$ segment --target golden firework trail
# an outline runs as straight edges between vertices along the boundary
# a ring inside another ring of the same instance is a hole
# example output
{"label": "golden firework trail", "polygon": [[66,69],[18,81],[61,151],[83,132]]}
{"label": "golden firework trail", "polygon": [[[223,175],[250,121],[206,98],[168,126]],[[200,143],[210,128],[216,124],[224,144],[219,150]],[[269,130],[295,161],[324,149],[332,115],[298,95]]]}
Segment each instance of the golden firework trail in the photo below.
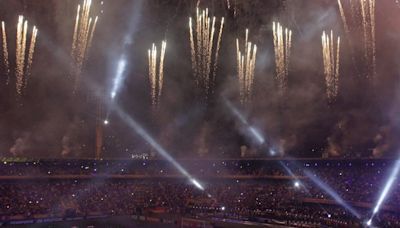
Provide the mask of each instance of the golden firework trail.
{"label": "golden firework trail", "polygon": [[218,62],[220,46],[221,42],[222,36],[224,25],[224,18],[221,19],[221,24],[218,37],[216,50],[215,55],[214,67],[213,72],[213,81],[215,80],[216,76],[217,68],[218,64],[217,64]]}
{"label": "golden firework trail", "polygon": [[345,31],[347,36],[349,40],[350,48],[352,49],[351,35],[353,31],[357,31],[357,27],[361,27],[363,36],[362,40],[364,47],[364,58],[366,73],[366,78],[374,78],[376,74],[376,29],[375,12],[375,8],[376,0],[349,0],[350,9],[351,17],[346,17],[345,11],[341,0],[338,0],[338,4],[340,13],[344,26]]}
{"label": "golden firework trail", "polygon": [[16,77],[16,89],[17,93],[21,95],[22,94],[23,76],[23,69],[24,69],[23,65],[23,61],[24,55],[22,55],[22,47],[26,45],[22,45],[24,33],[23,32],[24,23],[24,20],[23,16],[19,16],[17,27],[16,47],[16,67],[15,71]]}
{"label": "golden firework trail", "polygon": [[77,7],[77,12],[75,22],[72,44],[71,54],[73,69],[73,76],[75,81],[74,86],[74,92],[78,88],[83,65],[87,58],[92,42],[94,35],[98,19],[97,15],[94,20],[90,15],[92,0],[83,0],[82,8],[80,4]]}
{"label": "golden firework trail", "polygon": [[[376,50],[375,43],[376,45],[375,38],[375,0],[360,0],[361,5],[361,9],[363,21],[364,43],[364,55],[367,62],[368,69],[368,73],[372,73],[372,77],[374,77],[376,73]],[[369,76],[369,74],[366,75]]]}
{"label": "golden firework trail", "polygon": [[[35,25],[31,34],[31,38],[28,52],[27,51],[27,42],[28,22],[23,16],[19,16],[17,27],[16,46],[16,67],[15,71],[16,79],[16,90],[19,95],[22,95],[23,88],[27,85],[28,77],[30,74],[36,42],[37,35],[38,31]],[[28,58],[26,60],[26,54],[28,53]]]}
{"label": "golden firework trail", "polygon": [[344,27],[345,32],[347,36],[351,33],[350,32],[349,28],[345,14],[342,3],[341,4],[341,0],[338,0],[338,4],[340,13]]}
{"label": "golden firework trail", "polygon": [[254,79],[254,75],[256,60],[257,46],[248,41],[248,37],[249,33],[248,29],[246,29],[245,41],[244,45],[244,52],[241,51],[240,43],[238,37],[236,40],[236,49],[237,65],[237,69],[239,84],[240,99],[242,103],[250,102],[252,94]]}
{"label": "golden firework trail", "polygon": [[161,47],[161,51],[159,57],[158,71],[157,68],[157,48],[155,44],[153,42],[151,49],[148,50],[149,72],[149,77],[151,93],[152,104],[153,106],[157,106],[160,102],[162,93],[164,77],[164,63],[166,47],[166,41],[162,41]]}
{"label": "golden firework trail", "polygon": [[340,56],[340,37],[337,37],[336,46],[334,40],[333,32],[331,29],[330,35],[325,33],[324,30],[321,38],[322,42],[322,49],[323,59],[324,71],[326,86],[326,90],[328,101],[331,102],[335,100],[338,94],[339,84],[339,78]]}
{"label": "golden firework trail", "polygon": [[36,41],[38,31],[36,27],[37,26],[34,26],[32,32],[29,49],[28,56],[28,60],[26,68],[26,70],[25,85],[24,83],[25,89],[27,86],[29,77],[31,73],[31,67],[32,67],[34,51],[35,51]]}
{"label": "golden firework trail", "polygon": [[7,36],[5,27],[5,23],[6,22],[2,21],[2,38],[3,56],[3,61],[6,71],[6,75],[7,79],[6,83],[8,84],[9,83],[10,75],[9,76],[10,72],[9,56],[8,51]]}
{"label": "golden firework trail", "polygon": [[71,56],[73,55],[76,49],[76,47],[78,31],[80,16],[80,5],[78,5],[76,19],[75,18],[75,23],[73,37],[73,41],[72,45]]}
{"label": "golden firework trail", "polygon": [[89,51],[92,45],[92,42],[93,38],[97,23],[98,20],[98,16],[96,16],[94,23],[91,30],[88,43],[88,47],[86,51],[87,51],[86,56],[90,55],[89,54],[88,51]]}
{"label": "golden firework trail", "polygon": [[209,17],[209,13],[208,9],[202,10],[200,11],[198,7],[196,10],[196,20],[194,23],[192,17],[189,18],[189,29],[191,52],[191,57],[193,73],[195,77],[197,85],[205,91],[206,95],[210,94],[210,83],[214,83],[217,68],[218,60],[218,55],[220,47],[222,36],[224,24],[224,17],[221,18],[220,26],[217,40],[215,48],[215,43],[214,39],[216,31],[215,26],[217,21],[216,17]]}
{"label": "golden firework trail", "polygon": [[276,79],[278,84],[279,90],[282,95],[284,94],[287,88],[287,84],[289,69],[289,64],[291,52],[292,40],[292,31],[287,28],[284,29],[279,22],[273,22],[273,32],[274,50],[275,54],[276,74]]}

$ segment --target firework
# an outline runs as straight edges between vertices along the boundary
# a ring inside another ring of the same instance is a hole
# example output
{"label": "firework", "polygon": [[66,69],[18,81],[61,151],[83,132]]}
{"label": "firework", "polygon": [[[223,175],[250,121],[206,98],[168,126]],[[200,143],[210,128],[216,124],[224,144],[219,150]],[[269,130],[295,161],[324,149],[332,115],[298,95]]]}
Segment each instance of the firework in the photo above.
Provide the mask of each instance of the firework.
{"label": "firework", "polygon": [[94,22],[90,14],[92,0],[84,0],[82,7],[81,7],[80,3],[77,8],[77,14],[76,14],[74,30],[72,44],[71,55],[73,67],[73,76],[75,77],[74,90],[75,92],[79,84],[80,77],[84,63],[87,59],[88,53],[90,49],[95,32],[96,27],[98,19],[96,15]]}
{"label": "firework", "polygon": [[80,5],[78,5],[76,18],[75,20],[75,24],[73,36],[73,40],[71,54],[72,56],[75,52],[76,48],[76,46],[78,31],[79,24],[80,16],[79,18],[80,14]]}
{"label": "firework", "polygon": [[331,30],[330,36],[324,31],[321,38],[322,40],[322,49],[323,57],[324,71],[326,86],[326,90],[328,101],[331,102],[335,100],[338,94],[339,82],[339,77],[340,55],[340,37],[337,37],[336,47],[334,40],[333,31]]}
{"label": "firework", "polygon": [[344,11],[341,1],[342,0],[338,0],[338,4],[340,13],[343,23],[346,35],[349,35],[350,33],[349,27],[347,21]]}
{"label": "firework", "polygon": [[218,60],[218,56],[223,30],[224,22],[224,18],[221,18],[220,28],[217,41],[216,43],[216,48],[214,39],[215,35],[215,25],[217,21],[216,17],[211,18],[207,9],[200,11],[197,7],[196,13],[196,17],[195,26],[193,26],[193,21],[191,17],[189,19],[189,30],[191,50],[191,56],[193,73],[195,77],[197,85],[204,90],[207,96],[210,92],[210,83],[214,82],[217,68]]}
{"label": "firework", "polygon": [[276,81],[277,79],[279,89],[281,94],[284,94],[287,88],[287,84],[289,69],[289,60],[290,60],[292,41],[291,43],[292,31],[286,28],[285,29],[281,26],[279,22],[273,22],[273,36],[275,56],[276,70]]}
{"label": "firework", "polygon": [[3,20],[2,22],[2,37],[3,55],[3,60],[6,71],[7,83],[6,81],[7,85],[9,83],[10,71],[9,58],[8,49],[7,38],[5,26],[5,22]]}
{"label": "firework", "polygon": [[249,32],[246,28],[246,33],[244,47],[244,52],[242,53],[239,42],[238,38],[236,39],[237,61],[237,69],[239,84],[239,89],[241,102],[243,103],[250,102],[253,88],[254,76],[255,66],[256,60],[257,46],[248,41],[248,36]]}
{"label": "firework", "polygon": [[90,35],[89,37],[88,46],[86,50],[87,54],[86,52],[86,57],[87,57],[89,53],[88,52],[90,49],[92,45],[92,42],[93,38],[97,23],[98,19],[98,16],[96,16],[94,23],[91,29]]}
{"label": "firework", "polygon": [[[376,72],[376,58],[375,35],[375,0],[360,0],[362,16],[363,20],[364,45],[364,55],[366,62],[367,60],[368,72],[372,72],[372,76],[375,76]],[[369,74],[366,75],[369,76]]]}
{"label": "firework", "polygon": [[24,18],[21,16],[19,16],[17,27],[16,46],[16,67],[15,71],[16,77],[16,89],[18,94],[22,93],[23,73],[23,58],[26,57],[22,55],[22,48],[24,45],[22,44],[23,40],[24,32],[23,34]]}
{"label": "firework", "polygon": [[[16,46],[16,67],[15,71],[16,79],[16,90],[19,95],[23,95],[22,94],[23,87],[27,85],[28,76],[29,76],[32,64],[36,41],[38,31],[35,25],[32,30],[31,39],[28,52],[27,51],[27,42],[28,22],[23,16],[19,16],[17,27]],[[28,58],[26,61],[26,52],[28,54]]]}
{"label": "firework", "polygon": [[149,72],[149,77],[151,93],[152,105],[157,106],[160,102],[162,92],[164,77],[164,63],[166,47],[166,41],[162,41],[161,50],[159,57],[158,72],[157,69],[157,48],[155,44],[153,42],[152,47],[152,48],[148,50]]}
{"label": "firework", "polygon": [[222,34],[224,26],[224,18],[222,18],[221,23],[221,24],[218,37],[216,50],[215,55],[214,67],[213,72],[213,80],[215,80],[217,70],[217,66],[219,54],[221,40],[222,38]]}
{"label": "firework", "polygon": [[376,29],[375,14],[375,0],[351,0],[349,1],[351,17],[346,17],[344,8],[341,0],[338,0],[339,9],[342,19],[344,25],[344,29],[347,37],[349,41],[350,47],[352,50],[351,40],[352,32],[357,30],[358,26],[362,28],[362,40],[364,47],[364,58],[363,62],[365,63],[366,74],[365,74],[367,78],[371,78],[375,77],[376,73],[376,42],[375,33]]}
{"label": "firework", "polygon": [[31,69],[32,65],[34,52],[35,50],[37,34],[38,31],[35,25],[32,30],[32,34],[30,42],[29,50],[28,55],[28,60],[26,68],[26,70],[25,85],[24,83],[25,89],[27,86],[29,77],[31,73]]}

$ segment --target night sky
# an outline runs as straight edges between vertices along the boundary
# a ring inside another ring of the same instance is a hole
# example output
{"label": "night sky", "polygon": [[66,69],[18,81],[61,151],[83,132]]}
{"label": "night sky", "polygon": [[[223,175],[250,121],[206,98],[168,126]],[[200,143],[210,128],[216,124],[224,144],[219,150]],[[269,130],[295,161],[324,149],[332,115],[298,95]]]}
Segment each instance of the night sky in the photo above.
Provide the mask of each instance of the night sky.
{"label": "night sky", "polygon": [[[377,63],[375,79],[367,78],[368,69],[363,58],[362,28],[355,26],[350,36],[346,36],[336,0],[328,0],[251,0],[230,0],[230,9],[225,1],[169,0],[117,1],[105,0],[102,6],[98,0],[93,1],[93,15],[99,15],[98,25],[88,59],[84,66],[78,91],[73,93],[70,53],[77,5],[80,1],[39,0],[35,1],[19,0],[0,0],[0,20],[6,21],[11,67],[11,82],[7,85],[4,63],[0,65],[0,155],[6,157],[63,158],[94,158],[96,121],[104,119],[108,110],[107,101],[118,58],[123,52],[127,54],[126,78],[116,100],[117,104],[137,121],[175,157],[196,157],[203,153],[203,157],[239,157],[243,144],[257,156],[267,157],[271,147],[282,156],[301,157],[342,156],[349,157],[391,156],[397,153],[400,119],[398,70],[400,45],[400,6],[393,0],[376,0],[376,49]],[[212,93],[207,100],[196,86],[191,67],[188,16],[195,16],[196,4],[203,8],[208,7],[212,15],[225,17],[225,24],[216,79]],[[31,77],[23,96],[17,97],[15,89],[15,35],[17,19],[20,14],[26,15],[30,25],[37,25],[39,33]],[[104,127],[104,143],[102,156],[108,158],[129,158],[133,155],[150,154],[154,152],[147,143],[111,111],[110,124]],[[239,103],[235,42],[237,35],[243,40],[245,28],[250,29],[250,38],[258,47],[252,102],[245,105]],[[339,94],[335,102],[328,103],[325,92],[321,44],[322,30],[332,30],[342,38]],[[288,81],[288,91],[284,97],[279,96],[275,79],[275,65],[272,35],[272,23],[275,19],[293,30],[293,44]],[[164,89],[159,109],[152,108],[148,78],[147,51],[153,42],[159,44],[164,38],[168,43],[166,51]],[[266,139],[265,145],[257,145],[225,104],[226,99],[232,102],[243,114],[251,125],[258,129]],[[128,30],[133,32],[128,47],[122,46]],[[361,15],[352,15],[356,19]],[[102,114],[98,115],[99,107]]]}

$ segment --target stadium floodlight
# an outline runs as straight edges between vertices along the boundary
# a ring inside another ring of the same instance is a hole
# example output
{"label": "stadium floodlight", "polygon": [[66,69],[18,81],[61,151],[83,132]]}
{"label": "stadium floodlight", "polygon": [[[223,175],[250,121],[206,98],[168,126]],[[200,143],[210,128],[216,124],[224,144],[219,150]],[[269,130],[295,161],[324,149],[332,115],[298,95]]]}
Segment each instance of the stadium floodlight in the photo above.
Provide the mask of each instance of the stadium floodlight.
{"label": "stadium floodlight", "polygon": [[295,187],[298,188],[300,187],[300,182],[299,181],[295,181],[294,184]]}
{"label": "stadium floodlight", "polygon": [[103,121],[104,125],[108,125],[109,123],[108,119],[106,119]]}
{"label": "stadium floodlight", "polygon": [[194,178],[188,173],[186,169],[173,158],[159,143],[155,141],[155,139],[137,122],[120,108],[116,105],[115,104],[114,108],[116,112],[119,116],[126,124],[146,141],[154,149],[164,158],[168,161],[183,175],[188,178],[191,183],[199,189],[203,191],[204,191],[204,187]]}
{"label": "stadium floodlight", "polygon": [[333,198],[338,204],[342,206],[357,218],[361,218],[360,214],[350,205],[343,200],[331,187],[322,181],[314,174],[306,170],[305,169],[304,173],[310,180],[316,184],[319,188],[323,190]]}
{"label": "stadium floodlight", "polygon": [[368,223],[371,224],[374,217],[379,211],[383,203],[389,194],[396,179],[399,173],[400,169],[400,159],[398,159],[395,164],[393,169],[389,176],[387,181],[382,191],[374,208],[370,219],[368,220],[367,224],[369,227]]}

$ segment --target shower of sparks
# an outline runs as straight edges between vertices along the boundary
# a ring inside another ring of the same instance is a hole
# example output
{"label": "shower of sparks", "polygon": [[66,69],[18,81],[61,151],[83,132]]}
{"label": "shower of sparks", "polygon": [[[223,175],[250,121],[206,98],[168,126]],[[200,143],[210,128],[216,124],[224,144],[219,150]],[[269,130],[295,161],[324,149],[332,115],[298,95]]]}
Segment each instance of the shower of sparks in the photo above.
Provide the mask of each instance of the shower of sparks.
{"label": "shower of sparks", "polygon": [[90,54],[88,53],[92,45],[92,42],[93,38],[97,23],[98,19],[98,16],[96,16],[93,26],[92,26],[88,42],[88,45],[86,51],[86,57]]}
{"label": "shower of sparks", "polygon": [[254,79],[254,75],[256,60],[257,46],[248,41],[249,30],[246,28],[246,33],[244,47],[244,53],[240,49],[239,38],[236,39],[237,59],[237,71],[238,75],[239,83],[240,98],[242,103],[250,102],[253,88]]}
{"label": "shower of sparks", "polygon": [[291,48],[292,44],[291,40],[292,35],[292,31],[287,28],[282,27],[279,22],[273,22],[273,31],[274,49],[275,53],[276,73],[276,78],[278,85],[280,93],[284,94],[287,88],[287,84],[289,69],[289,63],[291,52]]}
{"label": "shower of sparks", "polygon": [[5,23],[6,22],[2,21],[2,38],[3,56],[3,60],[4,66],[6,70],[6,75],[7,79],[6,83],[8,84],[10,79],[10,71],[9,56],[8,51],[7,36],[5,27]]}
{"label": "shower of sparks", "polygon": [[[19,95],[22,95],[23,90],[24,86],[26,86],[29,74],[31,69],[35,47],[38,30],[34,25],[31,35],[31,40],[28,51],[27,53],[27,46],[28,26],[28,22],[23,16],[19,16],[17,27],[16,46],[16,67],[15,71],[16,79],[16,90]],[[28,53],[28,59],[26,59],[26,54]]]}
{"label": "shower of sparks", "polygon": [[344,27],[345,32],[347,36],[351,33],[350,32],[349,28],[345,14],[342,3],[341,4],[341,0],[338,0],[338,4],[340,13]]}
{"label": "shower of sparks", "polygon": [[214,65],[213,74],[213,81],[215,80],[216,76],[217,69],[218,63],[217,65],[218,61],[220,47],[222,36],[224,25],[224,18],[221,19],[221,24],[218,37],[216,50],[215,55]]}
{"label": "shower of sparks", "polygon": [[189,25],[191,52],[191,56],[193,73],[195,77],[197,85],[204,90],[207,96],[210,92],[210,83],[214,83],[217,68],[218,60],[218,56],[222,35],[224,23],[224,18],[221,19],[220,27],[216,47],[214,47],[214,44],[216,17],[210,18],[208,9],[200,11],[197,7],[196,14],[196,19],[194,27],[193,22],[191,16],[189,19]]}
{"label": "shower of sparks", "polygon": [[335,100],[338,94],[339,82],[339,77],[340,55],[340,37],[337,37],[336,47],[334,40],[333,33],[331,30],[330,36],[324,31],[322,35],[322,46],[323,58],[324,70],[326,86],[326,90],[328,101],[331,102]]}
{"label": "shower of sparks", "polygon": [[[164,62],[166,47],[166,41],[162,41],[161,50],[159,57],[159,63],[157,67],[157,48],[155,44],[153,42],[152,47],[152,48],[148,50],[149,72],[149,77],[151,92],[151,97],[153,106],[155,106],[159,105],[161,99],[164,77]],[[157,69],[158,66],[158,71]]]}
{"label": "shower of sparks", "polygon": [[30,76],[33,59],[34,52],[35,50],[37,34],[38,31],[36,27],[34,25],[32,32],[32,34],[29,49],[28,56],[28,60],[26,68],[26,74],[24,87],[26,88],[28,83],[29,76]]}
{"label": "shower of sparks", "polygon": [[374,78],[376,75],[376,32],[375,9],[376,0],[350,0],[347,5],[349,6],[348,14],[351,16],[346,17],[346,11],[345,2],[338,0],[338,5],[344,28],[350,47],[354,60],[354,52],[352,43],[353,43],[352,39],[355,39],[353,34],[358,34],[358,28],[362,28],[362,40],[364,52],[364,57],[363,61],[365,64],[365,77],[370,78]]}
{"label": "shower of sparks", "polygon": [[92,44],[93,37],[95,33],[98,17],[96,16],[94,20],[90,15],[92,0],[84,0],[82,7],[81,7],[80,3],[77,8],[77,12],[75,22],[72,44],[71,56],[73,67],[73,76],[75,81],[74,86],[74,91],[76,91],[79,85],[80,77],[84,63],[87,59],[88,53]]}
{"label": "shower of sparks", "polygon": [[23,80],[24,68],[25,57],[26,39],[27,21],[24,20],[23,16],[19,16],[17,27],[16,48],[16,67],[15,71],[16,77],[16,90],[19,95],[23,94],[22,93]]}
{"label": "shower of sparks", "polygon": [[376,73],[376,58],[375,35],[375,0],[360,0],[362,16],[363,20],[362,21],[363,26],[364,42],[364,55],[365,59],[367,62],[368,69],[367,73],[368,72],[372,73],[374,77]]}

